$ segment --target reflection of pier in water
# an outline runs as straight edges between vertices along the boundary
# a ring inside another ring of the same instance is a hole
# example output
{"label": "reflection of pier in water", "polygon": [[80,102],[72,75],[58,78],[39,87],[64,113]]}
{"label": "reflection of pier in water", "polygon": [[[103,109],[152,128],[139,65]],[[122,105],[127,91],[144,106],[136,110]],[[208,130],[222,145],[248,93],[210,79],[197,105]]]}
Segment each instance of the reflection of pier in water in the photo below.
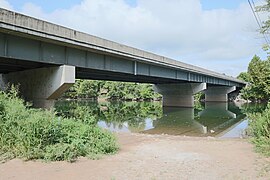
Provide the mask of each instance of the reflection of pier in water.
{"label": "reflection of pier in water", "polygon": [[154,121],[153,122],[153,128],[142,132],[144,133],[157,134],[165,134],[176,135],[199,136],[216,136],[221,133],[223,134],[228,129],[229,129],[240,122],[244,119],[245,115],[241,114],[239,109],[235,108],[232,113],[228,107],[228,103],[212,103],[206,102],[204,110],[194,115],[194,108],[181,108],[167,107],[163,109],[163,117]]}

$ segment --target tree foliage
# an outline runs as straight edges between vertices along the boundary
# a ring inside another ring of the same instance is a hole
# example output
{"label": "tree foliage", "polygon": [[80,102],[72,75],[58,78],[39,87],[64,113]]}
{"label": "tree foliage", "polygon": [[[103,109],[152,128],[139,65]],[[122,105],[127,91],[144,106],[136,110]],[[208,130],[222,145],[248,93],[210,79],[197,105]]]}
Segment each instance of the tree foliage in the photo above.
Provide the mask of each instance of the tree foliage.
{"label": "tree foliage", "polygon": [[246,81],[250,83],[241,91],[241,96],[245,99],[258,102],[263,101],[268,101],[270,98],[270,57],[266,60],[261,60],[260,57],[259,57],[255,55],[250,62],[248,67],[248,71],[244,73],[242,73],[237,77],[240,79]]}
{"label": "tree foliage", "polygon": [[76,80],[76,82],[72,88],[67,92],[66,92],[64,96],[66,97],[73,98],[96,98],[100,96],[100,95],[104,96],[109,99],[114,100],[150,100],[162,97],[159,94],[155,93],[151,84],[136,83],[124,82],[108,81],[86,80]]}
{"label": "tree foliage", "polygon": [[[270,10],[270,0],[265,0],[266,3],[264,5],[258,6],[256,7],[256,11],[259,12],[269,12]],[[261,31],[261,33],[265,34],[269,34],[270,32],[270,18],[269,16],[267,20],[263,22],[263,25],[260,31]]]}
{"label": "tree foliage", "polygon": [[239,79],[246,82],[249,82],[250,80],[249,74],[246,72],[242,72],[236,77]]}
{"label": "tree foliage", "polygon": [[104,83],[103,81],[91,80],[81,80],[77,79],[75,83],[64,95],[65,97],[74,98],[97,98],[99,95],[101,88],[102,86],[103,88]]}
{"label": "tree foliage", "polygon": [[[258,102],[265,101],[269,101],[270,97],[270,57],[268,56],[266,60],[261,60],[260,57],[259,57],[255,55],[249,64],[247,72],[243,72],[239,74],[238,78],[245,81],[250,83],[243,89],[242,88],[241,94],[242,98],[253,101]],[[265,4],[260,6],[257,6],[256,9],[257,12],[269,12],[270,10],[270,0],[265,0]],[[269,34],[270,26],[270,18],[269,16],[267,20],[263,22],[263,25],[260,31],[263,34]],[[263,48],[269,55],[269,46],[268,44],[263,46]]]}

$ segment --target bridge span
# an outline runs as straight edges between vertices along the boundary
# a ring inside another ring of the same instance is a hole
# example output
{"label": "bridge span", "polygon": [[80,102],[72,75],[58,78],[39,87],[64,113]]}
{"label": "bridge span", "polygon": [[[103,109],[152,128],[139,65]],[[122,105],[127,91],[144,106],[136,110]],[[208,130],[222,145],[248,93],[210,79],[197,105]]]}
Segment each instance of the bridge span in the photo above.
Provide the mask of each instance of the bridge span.
{"label": "bridge span", "polygon": [[155,85],[155,90],[163,95],[163,106],[172,106],[193,107],[193,95],[198,92],[203,91],[206,96],[206,101],[227,101],[229,93],[239,91],[246,83],[235,78],[218,73],[205,69],[161,56],[135,48],[87,34],[18,13],[0,8],[0,69],[1,79],[0,84],[2,88],[9,83],[19,83],[21,92],[26,99],[32,101],[36,107],[45,107],[49,106],[64,92],[75,83],[75,78],[82,79],[109,80],[134,82],[151,83]]}

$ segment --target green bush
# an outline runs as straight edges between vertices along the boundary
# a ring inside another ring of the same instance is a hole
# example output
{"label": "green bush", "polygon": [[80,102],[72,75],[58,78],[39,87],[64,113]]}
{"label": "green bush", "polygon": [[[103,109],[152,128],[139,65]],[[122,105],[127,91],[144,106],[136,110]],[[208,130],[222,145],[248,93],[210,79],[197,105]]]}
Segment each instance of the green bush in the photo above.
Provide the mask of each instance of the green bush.
{"label": "green bush", "polygon": [[261,113],[257,113],[251,114],[249,115],[250,121],[250,125],[249,129],[252,136],[252,141],[255,145],[257,150],[262,153],[268,156],[270,156],[270,103],[269,103],[265,111]]}
{"label": "green bush", "polygon": [[23,100],[17,97],[15,91],[12,91],[8,93],[0,92],[0,160],[6,160],[14,158],[22,158],[26,160],[37,159],[43,159],[49,161],[60,161],[62,160],[73,161],[80,156],[85,156],[94,158],[98,155],[114,153],[118,150],[115,137],[110,133],[98,127],[97,126],[92,117],[85,115],[81,112],[77,112],[78,117],[68,118],[57,117],[54,112],[38,109],[33,109],[26,106]]}

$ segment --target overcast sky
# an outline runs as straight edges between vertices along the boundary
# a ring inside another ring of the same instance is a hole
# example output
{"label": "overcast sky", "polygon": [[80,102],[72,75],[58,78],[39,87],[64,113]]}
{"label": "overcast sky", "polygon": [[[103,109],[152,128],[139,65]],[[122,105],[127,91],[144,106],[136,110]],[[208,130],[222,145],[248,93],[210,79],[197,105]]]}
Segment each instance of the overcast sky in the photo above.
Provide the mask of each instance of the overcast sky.
{"label": "overcast sky", "polygon": [[[46,0],[42,1],[38,0],[0,0],[0,7],[6,8],[62,25],[94,35],[162,55],[181,61],[233,76],[237,76],[242,71],[246,71],[249,62],[254,55],[257,54],[264,58],[266,54],[261,48],[265,41],[258,32],[258,26],[246,0]],[[262,19],[268,14],[260,14]],[[264,0],[255,1],[256,4]]]}

